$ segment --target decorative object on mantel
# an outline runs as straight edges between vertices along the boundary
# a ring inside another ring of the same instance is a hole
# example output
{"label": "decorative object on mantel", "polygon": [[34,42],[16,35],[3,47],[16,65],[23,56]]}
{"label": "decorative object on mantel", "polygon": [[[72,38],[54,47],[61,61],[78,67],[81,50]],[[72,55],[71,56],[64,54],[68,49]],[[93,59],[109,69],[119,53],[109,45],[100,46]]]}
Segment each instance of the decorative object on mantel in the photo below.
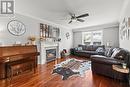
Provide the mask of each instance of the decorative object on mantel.
{"label": "decorative object on mantel", "polygon": [[30,36],[29,35],[28,40],[30,40],[30,45],[35,45],[36,37],[34,36]]}
{"label": "decorative object on mantel", "polygon": [[120,24],[120,38],[123,40],[127,40],[125,39],[129,40],[130,38],[130,18],[126,17],[127,18],[124,18],[122,22]]}
{"label": "decorative object on mantel", "polygon": [[13,46],[22,46],[22,45],[20,41],[16,41],[14,45],[13,43]]}
{"label": "decorative object on mantel", "polygon": [[61,40],[61,38],[58,38],[57,41],[60,42]]}
{"label": "decorative object on mantel", "polygon": [[13,44],[13,46],[22,46],[22,44]]}
{"label": "decorative object on mantel", "polygon": [[48,25],[40,23],[40,38],[44,39],[45,38],[49,38],[49,32]]}
{"label": "decorative object on mantel", "polygon": [[26,28],[24,24],[25,23],[20,22],[22,21],[14,20],[12,20],[7,24],[7,28],[10,33],[16,36],[20,36],[24,34],[26,32]]}
{"label": "decorative object on mantel", "polygon": [[54,39],[54,42],[60,42],[61,40],[61,38],[58,38]]}
{"label": "decorative object on mantel", "polygon": [[71,59],[67,59],[67,60],[60,63],[61,64],[56,64],[54,69],[53,70],[52,74],[56,73],[62,75],[62,80],[66,80],[71,76],[77,75],[84,76],[85,72],[88,70],[90,70],[91,66],[91,61],[83,60],[78,60],[73,58]]}
{"label": "decorative object on mantel", "polygon": [[66,38],[69,39],[70,35],[70,33],[68,31],[66,34]]}
{"label": "decorative object on mantel", "polygon": [[42,41],[46,39],[44,37],[40,37],[40,41]]}
{"label": "decorative object on mantel", "polygon": [[24,44],[26,45],[24,46],[27,46],[31,44],[28,42]]}
{"label": "decorative object on mantel", "polygon": [[58,40],[60,32],[59,28],[54,27],[49,25],[40,23],[40,40],[42,41],[47,39],[48,38],[53,38],[56,42]]}

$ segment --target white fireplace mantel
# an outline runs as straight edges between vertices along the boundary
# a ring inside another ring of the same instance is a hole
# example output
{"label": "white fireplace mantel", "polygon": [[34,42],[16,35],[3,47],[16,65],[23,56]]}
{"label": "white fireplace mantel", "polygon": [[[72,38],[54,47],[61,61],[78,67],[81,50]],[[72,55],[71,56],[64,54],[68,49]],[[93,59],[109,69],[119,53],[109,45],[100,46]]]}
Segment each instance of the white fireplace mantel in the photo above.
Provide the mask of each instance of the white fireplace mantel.
{"label": "white fireplace mantel", "polygon": [[46,50],[49,49],[54,49],[52,48],[56,49],[56,57],[59,58],[59,43],[53,42],[41,42],[40,45],[40,53],[41,51],[40,58],[40,64],[45,64],[46,62]]}
{"label": "white fireplace mantel", "polygon": [[58,43],[41,43],[41,46],[45,48],[46,47],[54,47],[58,46]]}

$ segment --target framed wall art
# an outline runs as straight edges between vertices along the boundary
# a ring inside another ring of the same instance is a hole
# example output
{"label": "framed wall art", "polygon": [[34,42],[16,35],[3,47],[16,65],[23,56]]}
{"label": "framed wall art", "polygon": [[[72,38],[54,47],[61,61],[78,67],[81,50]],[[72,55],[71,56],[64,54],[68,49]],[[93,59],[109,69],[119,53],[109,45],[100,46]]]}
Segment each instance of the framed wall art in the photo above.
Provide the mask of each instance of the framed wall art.
{"label": "framed wall art", "polygon": [[129,40],[130,38],[130,18],[126,17],[127,18],[124,18],[122,22],[120,24],[120,36],[121,40]]}
{"label": "framed wall art", "polygon": [[11,20],[7,25],[7,30],[8,28],[9,33],[13,34],[11,35],[19,36],[23,35],[26,31],[26,27],[25,27],[24,23],[20,22],[22,21],[15,20]]}

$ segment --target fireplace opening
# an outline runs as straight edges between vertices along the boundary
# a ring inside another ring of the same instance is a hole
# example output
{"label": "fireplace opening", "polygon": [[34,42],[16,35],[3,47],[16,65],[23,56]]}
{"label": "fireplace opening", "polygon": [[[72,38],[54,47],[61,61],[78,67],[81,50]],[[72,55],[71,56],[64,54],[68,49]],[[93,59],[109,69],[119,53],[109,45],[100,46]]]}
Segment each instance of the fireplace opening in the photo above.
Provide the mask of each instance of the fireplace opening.
{"label": "fireplace opening", "polygon": [[56,59],[56,49],[47,49],[46,52],[46,58],[47,62],[48,62],[52,61]]}

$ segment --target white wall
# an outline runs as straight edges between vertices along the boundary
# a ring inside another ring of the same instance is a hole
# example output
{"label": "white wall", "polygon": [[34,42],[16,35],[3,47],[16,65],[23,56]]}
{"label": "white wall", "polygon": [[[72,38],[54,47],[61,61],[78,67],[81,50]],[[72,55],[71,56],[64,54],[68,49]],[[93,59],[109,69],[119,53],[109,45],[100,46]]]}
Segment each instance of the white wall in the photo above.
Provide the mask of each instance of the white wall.
{"label": "white wall", "polygon": [[[5,45],[11,45],[15,43],[17,41],[21,42],[23,44],[27,42],[27,40],[28,36],[33,35],[37,37],[39,36],[39,23],[42,21],[38,21],[24,16],[18,15],[17,14],[15,18],[0,18],[0,26],[2,26],[0,33],[1,33],[0,36],[0,41]],[[7,29],[7,23],[12,20],[14,19],[19,20],[25,24],[26,28],[26,33],[24,35],[20,36],[15,36],[9,33]]]}
{"label": "white wall", "polygon": [[108,41],[112,47],[119,47],[119,31],[118,27],[112,27],[114,28],[109,28],[103,29],[103,44],[106,45]]}
{"label": "white wall", "polygon": [[[61,42],[59,43],[60,47],[59,46],[60,51],[64,49],[67,49],[69,52],[70,48],[74,47],[73,46],[73,35],[72,30],[67,29],[63,28],[60,30],[60,34]],[[66,33],[69,32],[70,34],[70,36],[67,40],[66,36]]]}
{"label": "white wall", "polygon": [[74,32],[73,35],[73,47],[76,47],[80,44],[82,44],[82,32]]}
{"label": "white wall", "polygon": [[74,38],[72,39],[74,39],[73,42],[74,40],[73,46],[76,47],[79,45],[77,44],[82,44],[82,32],[93,31],[98,30],[102,30],[103,32],[103,45],[106,45],[108,41],[109,42],[111,43],[111,46],[115,47],[119,47],[119,34],[118,25],[114,26],[111,26],[110,28],[110,24],[108,28],[108,26],[105,27],[104,25],[101,27],[102,26],[98,27],[97,25],[97,28],[93,27],[89,28],[91,27],[87,28],[86,28],[74,30],[73,31]]}
{"label": "white wall", "polygon": [[[38,38],[39,38],[40,30],[40,23],[43,23],[48,24],[53,26],[61,28],[60,29],[60,34],[61,42],[59,43],[60,47],[59,46],[60,51],[64,49],[70,50],[69,49],[73,46],[72,44],[73,38],[72,31],[71,29],[67,29],[61,26],[59,26],[55,24],[49,23],[45,21],[40,20],[35,18],[30,17],[21,15],[20,14],[16,14],[18,15],[15,15],[15,18],[11,18],[3,17],[5,18],[1,17],[0,20],[0,43],[2,43],[4,45],[11,45],[15,43],[17,41],[21,42],[23,44],[28,42],[27,37],[28,39],[28,36],[32,35],[37,37]],[[9,21],[13,20],[14,19],[18,20],[24,23],[26,27],[27,30],[25,34],[21,36],[15,36],[9,33],[7,29],[7,25]],[[68,32],[70,33],[70,37],[68,40],[65,35],[67,31]],[[38,39],[36,43],[39,49],[40,45],[39,40]]]}
{"label": "white wall", "polygon": [[[124,17],[125,18],[125,17],[130,17],[130,0],[126,0],[126,2],[124,3],[124,8],[123,8],[123,11],[122,11],[121,18],[120,18],[120,21],[122,21]],[[130,40],[127,40],[127,39],[123,40],[120,39],[120,47],[129,50],[130,51]],[[120,34],[120,33],[119,33]],[[120,35],[119,36],[120,36]]]}

